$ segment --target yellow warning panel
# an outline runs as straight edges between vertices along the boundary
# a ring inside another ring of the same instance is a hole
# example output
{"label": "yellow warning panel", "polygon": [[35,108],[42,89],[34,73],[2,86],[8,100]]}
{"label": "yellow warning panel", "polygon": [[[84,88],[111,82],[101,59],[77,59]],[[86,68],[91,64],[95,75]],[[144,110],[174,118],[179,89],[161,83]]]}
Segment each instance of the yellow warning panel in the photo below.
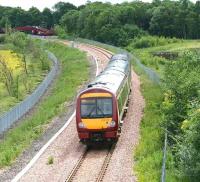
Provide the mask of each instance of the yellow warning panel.
{"label": "yellow warning panel", "polygon": [[83,98],[89,98],[102,97],[111,97],[113,96],[109,93],[87,93],[85,94],[84,94],[80,97]]}
{"label": "yellow warning panel", "polygon": [[112,118],[94,118],[90,119],[82,119],[82,121],[88,130],[89,129],[103,129],[108,128],[108,124],[112,121]]}

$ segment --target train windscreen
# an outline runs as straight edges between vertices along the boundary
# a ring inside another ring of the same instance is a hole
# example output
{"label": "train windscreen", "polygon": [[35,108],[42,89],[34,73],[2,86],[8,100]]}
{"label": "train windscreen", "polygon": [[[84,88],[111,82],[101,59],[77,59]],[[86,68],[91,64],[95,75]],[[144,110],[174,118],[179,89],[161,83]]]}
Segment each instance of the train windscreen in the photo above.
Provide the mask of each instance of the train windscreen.
{"label": "train windscreen", "polygon": [[81,102],[81,118],[99,118],[112,117],[112,98],[88,98],[86,99],[82,99]]}

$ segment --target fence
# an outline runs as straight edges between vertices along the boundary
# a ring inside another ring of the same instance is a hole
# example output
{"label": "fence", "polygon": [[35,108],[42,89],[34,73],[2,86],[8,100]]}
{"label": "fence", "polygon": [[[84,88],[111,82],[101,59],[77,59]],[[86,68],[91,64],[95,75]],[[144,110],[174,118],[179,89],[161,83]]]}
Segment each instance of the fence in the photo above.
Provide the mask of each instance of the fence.
{"label": "fence", "polygon": [[102,43],[96,41],[90,40],[80,38],[79,37],[76,41],[84,43],[87,43],[95,45],[104,47],[105,48],[109,48],[110,50],[114,50],[118,52],[116,53],[125,53],[129,55],[130,57],[134,58],[134,59],[136,63],[145,73],[151,80],[157,84],[161,83],[160,82],[160,78],[159,76],[155,71],[141,63],[141,62],[135,55],[131,54],[125,50],[118,47],[117,47],[110,45]]}
{"label": "fence", "polygon": [[47,51],[49,59],[53,62],[53,65],[51,70],[40,85],[37,88],[34,92],[23,101],[14,107],[9,111],[1,116],[0,117],[0,134],[1,134],[9,129],[12,125],[29,111],[39,100],[43,94],[44,94],[48,87],[55,77],[58,69],[58,61],[56,57],[51,53]]}
{"label": "fence", "polygon": [[162,169],[161,178],[161,182],[165,182],[166,180],[166,164],[167,150],[167,130],[165,133],[164,147],[163,150],[163,156]]}

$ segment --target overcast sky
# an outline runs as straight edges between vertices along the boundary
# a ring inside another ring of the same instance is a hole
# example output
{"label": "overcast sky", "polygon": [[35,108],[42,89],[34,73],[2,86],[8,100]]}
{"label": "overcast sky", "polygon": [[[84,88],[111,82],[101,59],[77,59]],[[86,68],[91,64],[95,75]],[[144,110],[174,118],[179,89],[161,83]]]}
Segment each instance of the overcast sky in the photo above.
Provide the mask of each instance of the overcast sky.
{"label": "overcast sky", "polygon": [[[22,7],[22,8],[27,10],[31,7],[33,6],[38,8],[38,9],[42,10],[46,7],[50,8],[58,2],[60,1],[67,2],[71,3],[77,6],[84,4],[88,1],[86,0],[0,0],[0,5],[5,6],[18,7]],[[100,0],[98,1],[106,2],[110,2],[114,4],[116,3],[120,3],[126,1],[133,1],[131,0]],[[97,1],[95,0],[91,0],[91,2]],[[152,1],[150,0],[142,0],[145,1]]]}

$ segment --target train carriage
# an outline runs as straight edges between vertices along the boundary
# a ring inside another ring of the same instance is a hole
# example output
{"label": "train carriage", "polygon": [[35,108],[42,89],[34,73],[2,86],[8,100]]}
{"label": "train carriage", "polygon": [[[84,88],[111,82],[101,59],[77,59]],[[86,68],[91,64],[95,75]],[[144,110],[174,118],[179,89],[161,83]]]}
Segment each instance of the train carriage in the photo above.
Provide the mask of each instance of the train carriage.
{"label": "train carriage", "polygon": [[112,57],[104,71],[99,74],[93,82],[89,84],[87,89],[80,93],[77,99],[76,112],[76,122],[78,134],[81,142],[86,143],[93,141],[116,141],[119,136],[121,124],[122,119],[124,111],[126,107],[131,89],[131,69],[130,62],[128,56],[123,54],[119,54]]}

